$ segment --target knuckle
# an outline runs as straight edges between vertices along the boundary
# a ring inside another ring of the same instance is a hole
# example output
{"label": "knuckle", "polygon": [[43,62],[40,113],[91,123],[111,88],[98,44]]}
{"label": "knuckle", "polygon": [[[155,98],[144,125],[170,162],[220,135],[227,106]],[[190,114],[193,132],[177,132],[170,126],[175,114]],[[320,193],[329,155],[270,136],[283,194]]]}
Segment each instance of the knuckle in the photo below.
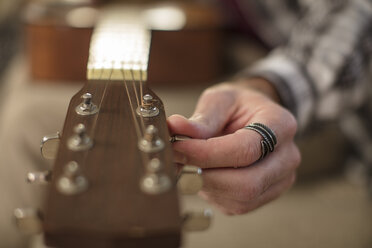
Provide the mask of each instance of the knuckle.
{"label": "knuckle", "polygon": [[302,159],[301,154],[297,146],[293,143],[293,150],[292,163],[294,167],[294,168],[298,168],[301,163]]}
{"label": "knuckle", "polygon": [[204,98],[208,98],[211,97],[215,98],[216,96],[221,97],[221,101],[222,103],[224,99],[225,100],[229,102],[233,99],[237,92],[236,91],[229,83],[222,83],[215,86],[211,87],[204,90],[201,96]]}
{"label": "knuckle", "polygon": [[210,88],[205,89],[202,94],[201,97],[210,97],[214,96],[213,97],[217,94],[221,94],[219,93],[221,92],[219,88],[214,87],[210,87]]}
{"label": "knuckle", "polygon": [[298,124],[296,119],[293,114],[289,112],[290,111],[284,109],[283,115],[281,116],[282,120],[282,123],[283,127],[286,127],[287,132],[290,137],[293,137],[296,133],[298,128]]}
{"label": "knuckle", "polygon": [[232,206],[224,207],[223,210],[224,210],[223,212],[227,215],[232,216],[245,214],[250,211],[250,209],[247,204],[241,203],[234,203],[234,205]]}
{"label": "knuckle", "polygon": [[204,97],[215,93],[216,89],[215,91],[215,88],[208,88],[203,91],[201,96]]}
{"label": "knuckle", "polygon": [[240,215],[245,214],[250,210],[245,206],[238,206],[240,207],[236,207],[233,211],[233,215]]}
{"label": "knuckle", "polygon": [[293,173],[290,178],[290,186],[294,184],[295,183],[297,178],[297,174],[295,173]]}
{"label": "knuckle", "polygon": [[286,122],[288,129],[289,130],[291,135],[294,136],[296,134],[298,127],[297,121],[294,116],[290,113],[288,114],[287,123]]}

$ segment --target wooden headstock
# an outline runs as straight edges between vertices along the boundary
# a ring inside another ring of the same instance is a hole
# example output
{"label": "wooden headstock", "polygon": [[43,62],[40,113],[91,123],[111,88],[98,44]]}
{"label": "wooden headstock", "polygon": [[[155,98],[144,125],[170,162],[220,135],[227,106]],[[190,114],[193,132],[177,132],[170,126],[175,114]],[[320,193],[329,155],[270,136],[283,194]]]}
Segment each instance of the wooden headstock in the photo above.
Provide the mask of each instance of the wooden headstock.
{"label": "wooden headstock", "polygon": [[[67,115],[56,161],[45,213],[44,231],[47,245],[62,247],[126,247],[143,247],[155,244],[164,247],[179,247],[181,223],[175,184],[176,179],[164,110],[161,100],[145,86],[143,90],[145,94],[150,94],[154,97],[153,106],[160,110],[157,116],[144,118],[137,114],[137,100],[135,96],[134,87],[139,87],[134,81],[126,84],[121,81],[104,82],[96,80],[88,82],[80,92],[72,98]],[[143,122],[144,126],[154,125],[158,130],[158,136],[165,146],[157,152],[143,152],[139,147],[136,123]],[[79,175],[87,180],[87,187],[80,192],[73,194],[66,193],[58,186],[62,178],[66,177],[66,166],[74,160],[79,166]],[[160,192],[146,192],[143,188],[144,178],[153,172],[149,168],[149,162],[155,158],[161,162],[162,168],[153,175],[162,176],[168,179],[170,184]],[[92,147],[78,151],[72,151],[69,147],[69,141],[75,135],[74,128],[79,124],[83,124],[86,129],[86,134],[93,143]],[[92,103],[96,104],[100,111],[91,115],[77,115],[76,108],[82,101],[81,96],[85,93],[92,94]],[[136,109],[132,107],[135,103]]]}

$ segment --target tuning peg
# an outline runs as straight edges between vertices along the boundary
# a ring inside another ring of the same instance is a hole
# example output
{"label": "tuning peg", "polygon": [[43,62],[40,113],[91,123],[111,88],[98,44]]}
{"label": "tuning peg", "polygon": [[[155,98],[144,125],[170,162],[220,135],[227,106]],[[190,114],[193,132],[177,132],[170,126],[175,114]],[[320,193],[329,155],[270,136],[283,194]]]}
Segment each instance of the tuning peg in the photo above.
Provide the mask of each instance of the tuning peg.
{"label": "tuning peg", "polygon": [[183,229],[186,231],[203,231],[209,228],[213,214],[212,210],[208,209],[204,209],[206,210],[200,212],[186,213],[183,218]]}
{"label": "tuning peg", "polygon": [[154,125],[150,125],[146,128],[144,136],[141,140],[140,138],[138,145],[140,150],[147,153],[152,153],[157,152],[163,149],[164,147],[164,143],[160,138],[158,134],[158,130]]}
{"label": "tuning peg", "polygon": [[88,183],[87,179],[83,176],[81,172],[80,167],[77,162],[73,161],[71,161],[64,167],[64,171],[63,176],[58,179],[57,184],[57,189],[58,189],[60,193],[67,195],[74,195],[80,193],[84,191],[88,188]]}
{"label": "tuning peg", "polygon": [[148,194],[158,194],[163,193],[167,191],[171,188],[172,185],[170,180],[169,177],[162,172],[163,168],[163,166],[161,162],[158,158],[153,158],[147,165],[146,169],[146,173],[144,177],[142,179],[140,185],[142,191]]}
{"label": "tuning peg", "polygon": [[155,100],[153,98],[150,94],[147,94],[143,96],[143,99],[141,104],[137,109],[137,114],[142,116],[145,117],[154,117],[158,115],[159,114],[159,110],[154,104]]}
{"label": "tuning peg", "polygon": [[44,136],[42,139],[40,149],[41,147],[41,153],[44,159],[55,159],[60,141],[60,135],[58,131],[57,133],[49,135]]}
{"label": "tuning peg", "polygon": [[202,169],[198,167],[195,166],[185,165],[182,169],[180,173],[179,173],[177,185],[179,190],[182,194],[188,195],[195,194],[202,188],[203,184],[202,173]]}
{"label": "tuning peg", "polygon": [[85,125],[81,123],[74,127],[74,132],[75,134],[70,138],[69,139],[67,143],[68,148],[73,151],[82,151],[90,149],[93,145],[93,142],[91,138],[87,135]]}
{"label": "tuning peg", "polygon": [[29,208],[16,208],[13,213],[18,230],[24,234],[31,235],[38,234],[42,232],[42,216],[41,212],[35,209]]}
{"label": "tuning peg", "polygon": [[49,171],[45,171],[43,172],[31,172],[27,174],[26,181],[31,184],[35,184],[42,185],[48,184],[51,180],[52,173]]}
{"label": "tuning peg", "polygon": [[99,110],[99,108],[93,103],[92,102],[92,94],[88,93],[86,93],[81,96],[82,100],[83,99],[82,103],[78,105],[75,109],[76,113],[83,116],[88,115],[96,114]]}

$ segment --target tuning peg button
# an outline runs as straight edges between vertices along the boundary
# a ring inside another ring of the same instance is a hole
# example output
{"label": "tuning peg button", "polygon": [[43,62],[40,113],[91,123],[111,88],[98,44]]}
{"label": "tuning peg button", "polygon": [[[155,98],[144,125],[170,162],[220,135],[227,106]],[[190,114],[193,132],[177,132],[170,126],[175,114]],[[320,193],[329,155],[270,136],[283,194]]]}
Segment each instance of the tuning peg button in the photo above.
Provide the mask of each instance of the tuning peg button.
{"label": "tuning peg button", "polygon": [[59,145],[60,141],[60,135],[58,131],[57,133],[49,135],[47,135],[42,138],[41,145],[40,147],[43,158],[48,159],[55,159]]}
{"label": "tuning peg button", "polygon": [[75,134],[67,141],[67,145],[70,150],[75,151],[82,151],[90,149],[93,145],[93,141],[92,140],[86,133],[86,129],[84,124],[80,123],[74,127],[74,132]]}
{"label": "tuning peg button", "polygon": [[179,190],[182,194],[189,195],[195,194],[199,191],[200,191],[203,185],[202,173],[202,169],[196,166],[184,165],[178,177],[178,180],[177,185]]}
{"label": "tuning peg button", "polygon": [[202,231],[208,229],[210,225],[213,214],[212,210],[208,209],[205,210],[200,212],[186,213],[183,218],[183,229],[186,231]]}
{"label": "tuning peg button", "polygon": [[88,187],[88,183],[87,179],[83,176],[81,172],[80,167],[77,162],[73,161],[70,161],[64,168],[64,172],[62,176],[58,179],[57,184],[57,188],[60,193],[67,195],[73,195],[78,194],[85,191]]}
{"label": "tuning peg button", "polygon": [[51,181],[51,177],[52,173],[49,171],[46,171],[42,172],[31,172],[27,174],[26,181],[31,184],[37,184],[42,185],[47,184]]}
{"label": "tuning peg button", "polygon": [[38,234],[42,232],[42,216],[41,212],[35,209],[29,208],[16,208],[13,213],[18,230],[24,234],[31,235]]}

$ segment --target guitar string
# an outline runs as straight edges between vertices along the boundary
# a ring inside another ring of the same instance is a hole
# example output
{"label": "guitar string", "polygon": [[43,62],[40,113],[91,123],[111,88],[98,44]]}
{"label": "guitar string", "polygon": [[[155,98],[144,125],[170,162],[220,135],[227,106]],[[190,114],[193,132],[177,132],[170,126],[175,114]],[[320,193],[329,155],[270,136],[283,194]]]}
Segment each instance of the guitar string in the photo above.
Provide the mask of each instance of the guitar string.
{"label": "guitar string", "polygon": [[143,85],[142,74],[142,69],[140,69],[140,93],[141,101],[141,105],[143,105],[143,86],[142,83]]}
{"label": "guitar string", "polygon": [[130,71],[131,75],[131,79],[132,85],[135,93],[135,97],[137,102],[138,107],[140,105],[139,102],[137,91],[137,89],[135,83],[133,70],[131,67]]}
{"label": "guitar string", "polygon": [[[139,109],[142,105],[140,107],[140,103],[138,97],[137,89],[134,77],[133,69],[132,68],[130,69],[132,78],[132,83],[134,90],[137,102],[138,108]],[[144,120],[142,115],[140,113],[140,118],[142,129],[142,134],[144,134],[145,130]],[[143,103],[143,98],[141,102]],[[140,81],[140,85],[141,87],[141,83]]]}
{"label": "guitar string", "polygon": [[[100,114],[100,111],[99,111],[94,119],[91,130],[91,135],[93,135],[95,130],[95,128],[99,114]],[[103,93],[101,97],[100,102],[97,107],[98,107],[99,110],[101,110],[101,107],[106,90],[107,86],[107,82],[105,82],[105,87]],[[98,80],[101,80],[103,75],[103,64],[102,62],[102,67],[99,69],[97,70],[100,70],[100,74],[98,78]],[[93,65],[93,69],[92,74],[94,74],[95,68]],[[111,78],[111,73],[110,76]],[[111,72],[112,74],[112,71]]]}
{"label": "guitar string", "polygon": [[[97,122],[102,110],[102,105],[106,96],[106,92],[109,84],[111,80],[113,72],[113,68],[114,62],[112,61],[111,71],[107,80],[105,80],[105,84],[104,88],[99,105],[98,104],[99,110],[99,111],[96,116],[93,123],[92,128],[92,134],[94,134],[94,138],[96,138],[96,131],[96,126]],[[107,180],[111,180],[111,178],[108,178],[108,174],[103,172],[101,174],[100,172],[101,181],[104,181],[104,177]],[[103,65],[105,63],[102,63],[101,73],[100,74],[98,81],[101,81],[103,77],[104,66]],[[84,158],[83,159],[85,165],[88,158],[88,155],[89,151],[84,154]],[[100,166],[99,167],[100,170],[104,170],[104,168]],[[108,200],[108,194],[105,195],[106,200]]]}
{"label": "guitar string", "polygon": [[136,117],[133,107],[133,104],[130,96],[128,87],[127,82],[125,76],[124,66],[122,66],[122,71],[123,79],[127,95],[131,110],[134,123],[134,124],[138,138],[138,142],[140,139],[141,136],[142,138],[142,133],[141,131],[138,123]]}
{"label": "guitar string", "polygon": [[[98,120],[100,114],[102,109],[101,109],[103,101],[106,95],[107,86],[112,76],[113,68],[112,68],[110,73],[109,78],[105,83],[104,91],[103,91],[99,105],[98,104],[99,111],[95,117],[91,128],[91,137],[92,139],[96,137],[95,132],[96,134],[96,127]],[[86,162],[88,158],[89,151],[84,153],[82,161],[82,164],[86,164]],[[98,77],[98,81],[102,80],[103,76],[103,67],[102,65],[100,76]]]}
{"label": "guitar string", "polygon": [[[141,132],[140,130],[141,128],[139,124],[138,123],[132,101],[130,96],[128,87],[127,82],[124,75],[125,73],[125,71],[122,71],[124,82],[129,103],[130,103],[132,115],[134,122],[138,138],[138,142],[140,142],[140,138],[143,137]],[[141,157],[143,161],[143,165],[147,164],[149,160],[148,156],[145,156],[149,154],[145,154],[141,151],[140,150]],[[123,68],[122,70],[124,70]]]}
{"label": "guitar string", "polygon": [[[92,134],[96,133],[95,132],[96,126],[98,119],[99,116],[102,110],[102,105],[106,95],[107,87],[112,76],[113,70],[113,66],[112,66],[109,77],[107,81],[105,81],[105,84],[104,89],[102,94],[101,99],[98,106],[99,110],[99,111],[95,119],[94,120],[92,127]],[[101,81],[103,77],[103,73],[104,67],[102,66],[100,75],[98,80]],[[95,138],[95,135],[94,136]]]}

